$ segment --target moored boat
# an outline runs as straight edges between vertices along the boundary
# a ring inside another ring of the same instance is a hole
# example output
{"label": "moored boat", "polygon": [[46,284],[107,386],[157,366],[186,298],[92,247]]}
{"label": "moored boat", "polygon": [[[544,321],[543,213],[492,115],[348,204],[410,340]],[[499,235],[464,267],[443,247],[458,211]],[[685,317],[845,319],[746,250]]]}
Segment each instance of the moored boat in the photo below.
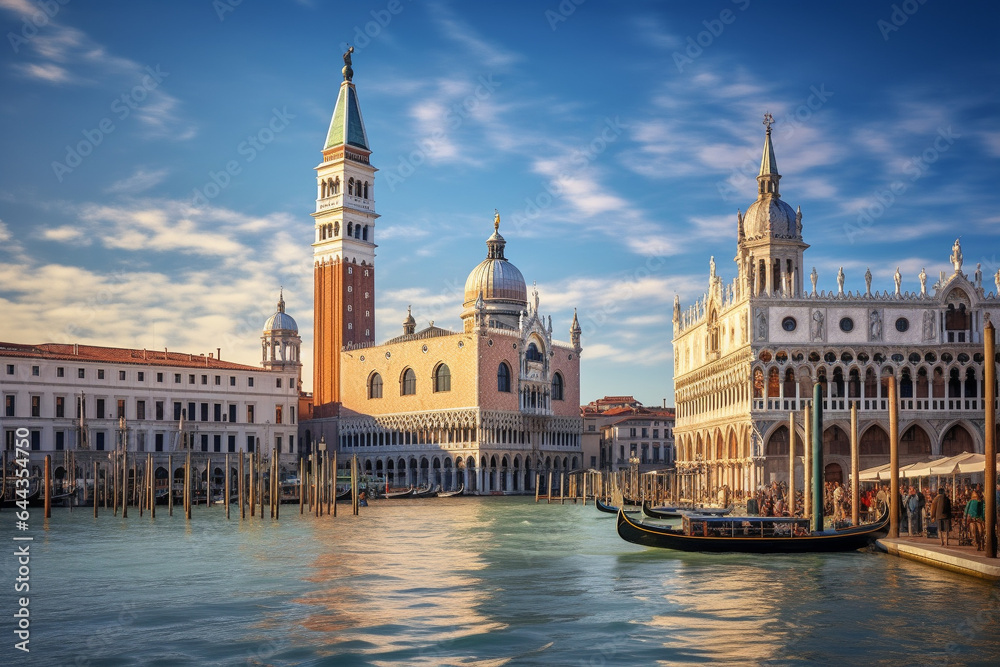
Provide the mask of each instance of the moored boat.
{"label": "moored boat", "polygon": [[675,519],[690,514],[696,515],[719,516],[725,516],[730,514],[733,510],[733,505],[726,508],[713,508],[693,506],[691,507],[653,507],[649,501],[645,501],[642,505],[642,513],[649,518],[662,519]]}
{"label": "moored boat", "polygon": [[888,532],[889,514],[886,510],[875,523],[837,530],[809,531],[809,519],[782,517],[747,517],[713,516],[684,514],[682,527],[674,528],[646,523],[619,510],[617,524],[618,535],[624,540],[645,546],[686,551],[713,552],[780,553],[831,552],[849,551],[864,548]]}
{"label": "moored boat", "polygon": [[453,491],[445,492],[439,492],[437,497],[458,497],[464,495],[464,483],[458,487],[459,488]]}
{"label": "moored boat", "polygon": [[383,495],[387,499],[394,499],[407,498],[413,496],[415,490],[411,487],[407,489],[402,491],[388,492]]}

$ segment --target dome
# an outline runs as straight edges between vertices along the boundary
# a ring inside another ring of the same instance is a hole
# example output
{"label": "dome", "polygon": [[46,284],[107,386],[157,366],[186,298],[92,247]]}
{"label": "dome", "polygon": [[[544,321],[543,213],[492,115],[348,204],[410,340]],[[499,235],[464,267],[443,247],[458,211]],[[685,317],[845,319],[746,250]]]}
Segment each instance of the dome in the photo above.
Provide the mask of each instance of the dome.
{"label": "dome", "polygon": [[515,266],[505,259],[487,259],[483,260],[469,275],[465,287],[465,303],[475,302],[481,293],[485,302],[500,300],[527,304],[527,296],[526,285],[522,274]]}
{"label": "dome", "polygon": [[497,220],[494,233],[487,239],[488,255],[469,275],[466,282],[464,303],[467,305],[475,302],[481,293],[484,301],[510,301],[527,304],[526,284],[520,271],[504,257],[505,240],[498,232],[499,221]]}
{"label": "dome", "polygon": [[285,303],[283,299],[283,289],[277,305],[277,310],[265,323],[263,330],[264,334],[275,331],[284,331],[298,333],[297,325],[295,321],[292,317],[285,313]]}
{"label": "dome", "polygon": [[776,196],[766,196],[752,203],[744,215],[743,222],[745,236],[750,239],[766,236],[778,238],[798,238],[796,213],[791,206]]}

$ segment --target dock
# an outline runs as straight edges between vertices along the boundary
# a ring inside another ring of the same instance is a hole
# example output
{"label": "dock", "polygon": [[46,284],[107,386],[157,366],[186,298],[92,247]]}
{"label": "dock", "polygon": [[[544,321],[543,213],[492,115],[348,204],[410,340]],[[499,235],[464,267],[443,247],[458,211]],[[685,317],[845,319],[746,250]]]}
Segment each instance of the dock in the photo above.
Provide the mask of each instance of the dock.
{"label": "dock", "polygon": [[906,537],[902,538],[883,538],[876,542],[877,547],[884,552],[935,567],[991,581],[1000,581],[1000,560],[986,557],[985,551],[978,551],[972,546],[959,546],[954,543],[950,546],[941,546],[937,538]]}

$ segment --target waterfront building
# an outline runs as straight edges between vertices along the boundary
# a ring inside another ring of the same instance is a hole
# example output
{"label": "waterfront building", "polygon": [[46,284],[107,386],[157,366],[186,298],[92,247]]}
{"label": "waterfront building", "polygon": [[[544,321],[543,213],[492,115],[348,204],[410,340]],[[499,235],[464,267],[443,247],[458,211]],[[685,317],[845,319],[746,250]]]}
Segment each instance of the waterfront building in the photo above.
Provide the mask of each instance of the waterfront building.
{"label": "waterfront building", "polygon": [[[983,328],[987,317],[1000,315],[1000,271],[994,278],[998,290],[986,292],[979,264],[971,276],[965,272],[961,243],[956,239],[950,252],[951,271],[944,271],[930,284],[923,268],[909,290],[897,268],[892,289],[873,288],[871,271],[865,272],[864,290],[846,291],[843,268],[837,274],[837,290],[818,291],[816,268],[805,274],[802,212],[781,199],[776,159],[768,123],[755,200],[736,220],[736,278],[725,284],[711,258],[706,294],[684,310],[675,298],[673,317],[674,368],[677,426],[678,469],[700,488],[749,491],[764,483],[788,480],[789,413],[802,410],[812,399],[814,382],[822,384],[824,420],[823,445],[826,481],[846,481],[850,470],[850,406],[858,405],[861,468],[883,464],[889,461],[887,375],[898,381],[900,465],[943,455],[984,451]],[[797,457],[802,453],[802,418],[798,415],[795,436]],[[800,458],[795,481],[801,489],[802,471]]]}
{"label": "waterfront building", "polygon": [[581,407],[581,413],[584,423],[584,454],[590,456],[590,467],[615,471],[629,468],[629,460],[638,459],[641,471],[668,468],[674,466],[675,456],[673,430],[675,417],[673,408],[661,407],[647,407],[631,396],[606,396]]}
{"label": "waterfront building", "polygon": [[552,319],[542,316],[537,288],[529,300],[524,276],[506,257],[506,241],[500,233],[500,215],[496,214],[485,258],[469,273],[461,306],[461,332],[431,325],[419,330],[411,313],[403,322],[401,334],[377,344],[375,330],[375,173],[348,52],[341,86],[317,172],[314,251],[315,314],[313,419],[301,426],[307,446],[335,447],[343,455],[358,456],[362,472],[386,479],[393,486],[432,484],[486,493],[531,491],[536,473],[562,473],[582,465],[579,372],[582,332],[575,315],[569,330],[570,343],[554,339]]}
{"label": "waterfront building", "polygon": [[13,450],[16,430],[27,428],[32,452],[99,451],[120,449],[124,440],[129,452],[168,452],[187,451],[207,453],[254,452],[298,453],[296,410],[300,381],[299,342],[295,321],[284,312],[284,298],[279,299],[277,311],[266,323],[262,338],[262,365],[252,366],[221,359],[221,350],[206,354],[54,343],[34,344],[0,343],[0,374],[4,409],[0,419],[6,451]]}

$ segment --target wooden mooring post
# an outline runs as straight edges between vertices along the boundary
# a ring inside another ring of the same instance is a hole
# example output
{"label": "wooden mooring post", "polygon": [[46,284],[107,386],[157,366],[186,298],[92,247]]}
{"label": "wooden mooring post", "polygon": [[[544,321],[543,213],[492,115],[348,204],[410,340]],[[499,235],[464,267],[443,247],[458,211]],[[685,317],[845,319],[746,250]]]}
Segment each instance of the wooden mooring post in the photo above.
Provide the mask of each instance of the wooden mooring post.
{"label": "wooden mooring post", "polygon": [[243,453],[239,453],[239,465],[237,487],[238,499],[240,510],[240,518],[241,520],[245,519],[245,502],[244,490],[245,486],[244,467],[244,458]]}
{"label": "wooden mooring post", "polygon": [[224,491],[225,495],[225,510],[226,520],[230,519],[230,499],[231,485],[230,462],[230,458],[228,453],[225,458],[225,487]]}

